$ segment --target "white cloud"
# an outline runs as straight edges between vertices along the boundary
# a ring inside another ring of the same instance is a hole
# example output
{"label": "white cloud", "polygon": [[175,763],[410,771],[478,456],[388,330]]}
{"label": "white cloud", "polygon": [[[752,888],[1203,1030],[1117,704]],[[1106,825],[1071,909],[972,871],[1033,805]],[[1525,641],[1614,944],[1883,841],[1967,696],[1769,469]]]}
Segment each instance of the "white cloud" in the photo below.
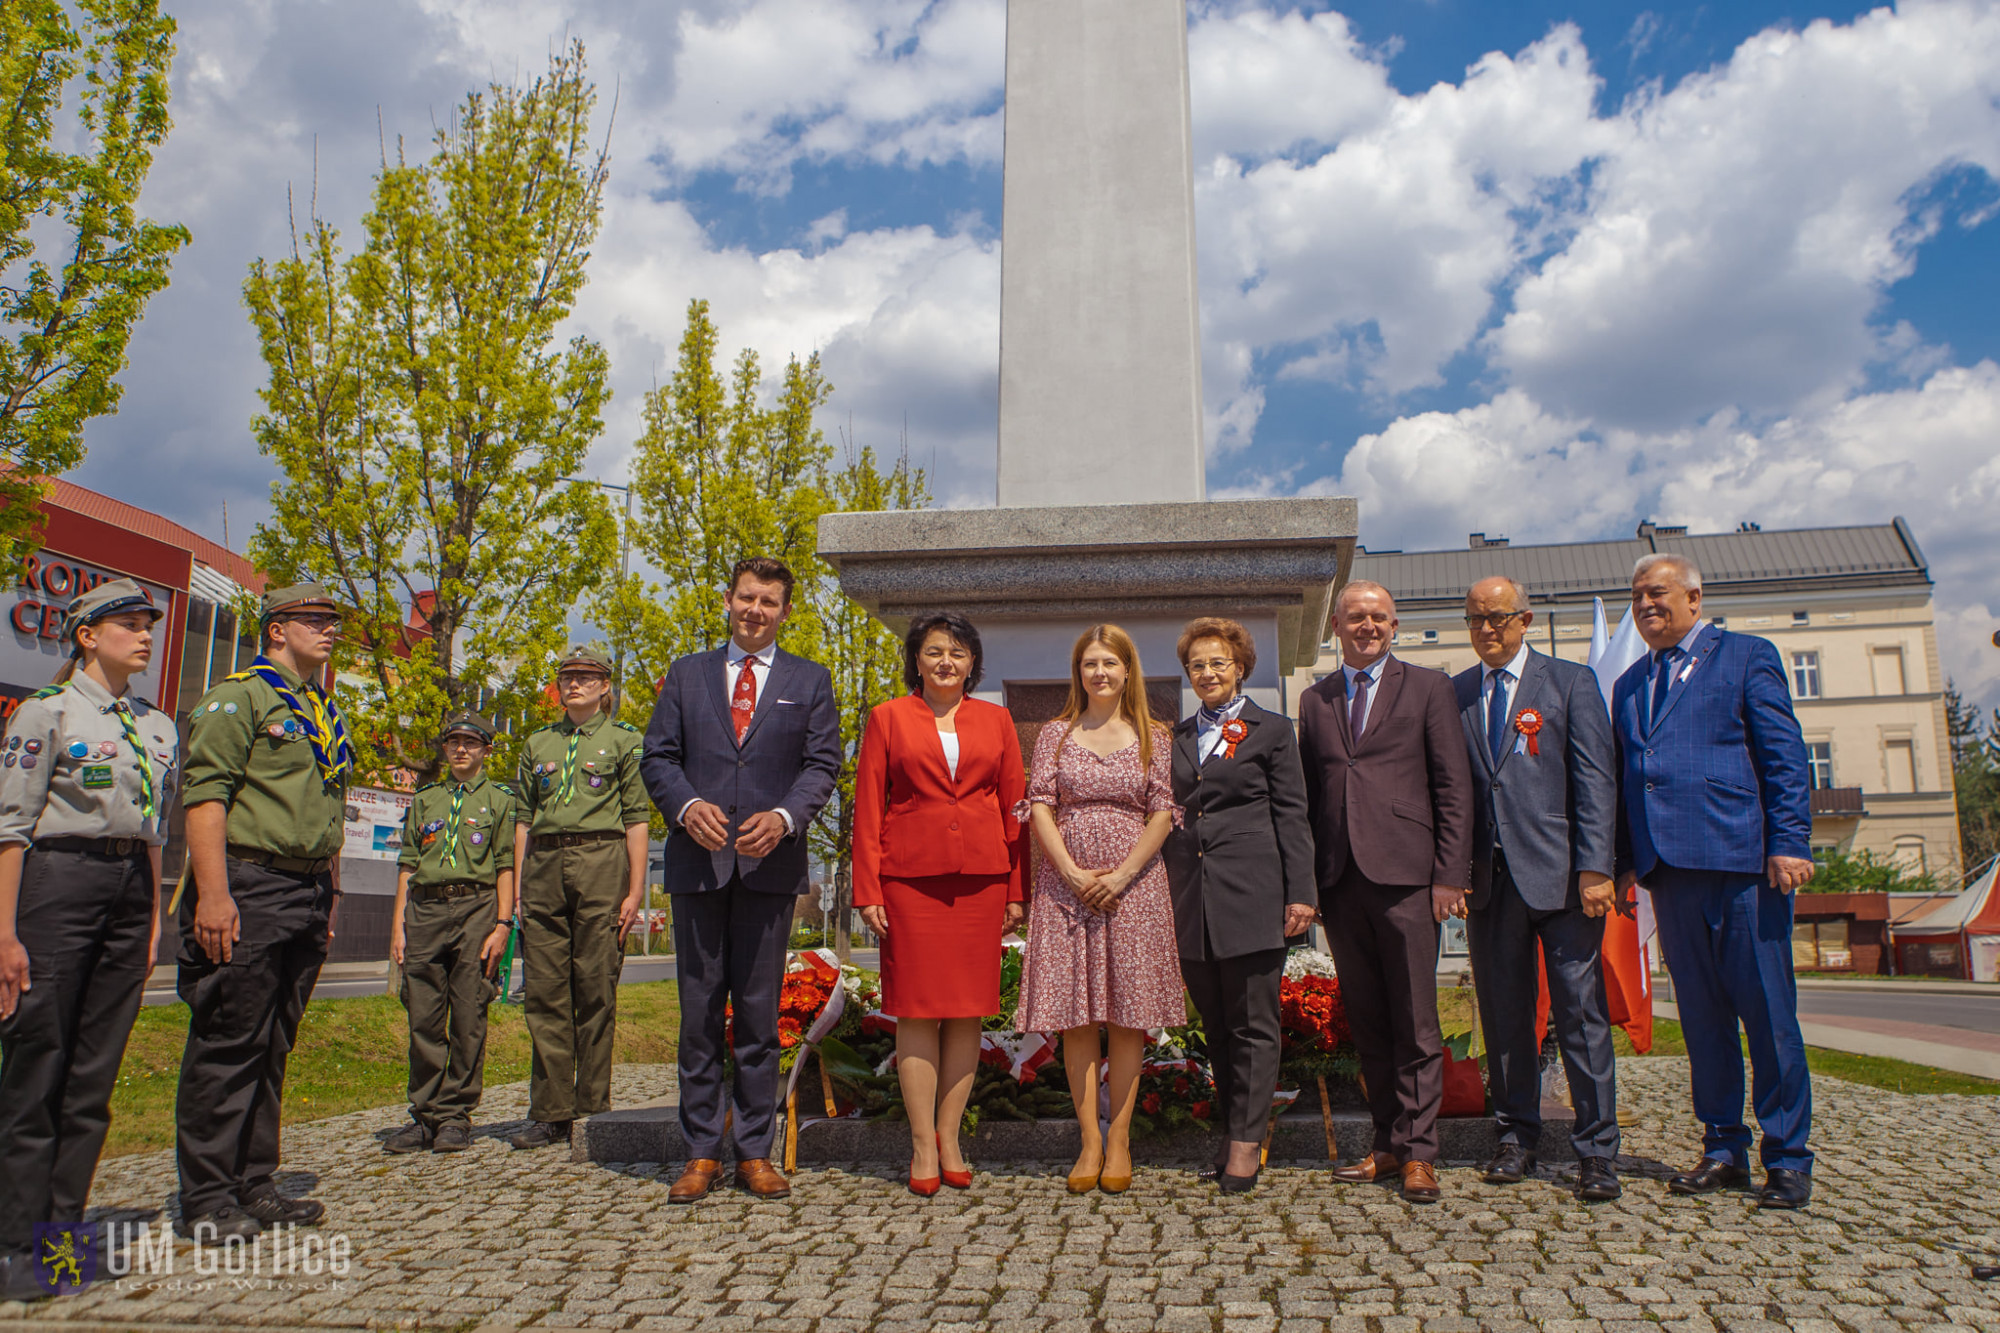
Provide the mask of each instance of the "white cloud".
{"label": "white cloud", "polygon": [[2000,8],[1918,0],[1840,25],[1818,20],[1800,33],[1771,28],[1743,44],[1728,64],[1624,111],[1616,120],[1616,147],[1599,158],[1584,222],[1567,247],[1521,281],[1512,311],[1491,338],[1495,365],[1540,401],[1609,422],[1651,427],[1689,422],[1731,407],[1764,416],[1831,402],[1857,386],[1879,350],[1871,320],[1888,286],[1914,270],[1916,241],[1938,222],[1913,210],[1911,196],[1941,171],[1966,163],[2000,174]]}
{"label": "white cloud", "polygon": [[1949,670],[1975,696],[2000,693],[2000,665],[1987,640],[2000,618],[2000,583],[1991,571],[1992,515],[2000,510],[2000,367],[1988,361],[1938,371],[1920,385],[1855,397],[1756,428],[1727,413],[1696,426],[1654,433],[1608,428],[1550,411],[1516,389],[1474,408],[1406,417],[1356,443],[1338,473],[1307,484],[1304,492],[1348,494],[1359,498],[1368,542],[1378,546],[1436,547],[1470,531],[1503,532],[1516,541],[1574,541],[1627,530],[1639,516],[1689,524],[1697,531],[1727,531],[1747,519],[1769,528],[1881,523],[1898,514],[1909,519],[1937,582],[1938,627]]}

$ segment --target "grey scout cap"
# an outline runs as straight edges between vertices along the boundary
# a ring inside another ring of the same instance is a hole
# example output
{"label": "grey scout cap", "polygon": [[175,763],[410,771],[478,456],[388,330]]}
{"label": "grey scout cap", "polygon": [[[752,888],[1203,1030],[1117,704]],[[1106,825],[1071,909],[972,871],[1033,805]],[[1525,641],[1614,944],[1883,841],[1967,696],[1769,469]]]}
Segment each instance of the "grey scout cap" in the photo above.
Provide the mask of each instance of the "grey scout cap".
{"label": "grey scout cap", "polygon": [[154,601],[150,593],[129,577],[102,582],[71,600],[64,621],[64,638],[73,644],[77,629],[115,615],[136,611],[148,614],[156,624],[166,613]]}
{"label": "grey scout cap", "polygon": [[268,591],[261,598],[260,619],[267,624],[281,615],[311,609],[339,614],[343,608],[321,584],[308,582]]}
{"label": "grey scout cap", "polygon": [[580,645],[571,648],[558,665],[558,673],[565,671],[594,671],[609,677],[612,673],[612,664],[603,654],[590,647]]}
{"label": "grey scout cap", "polygon": [[440,741],[455,735],[470,734],[483,743],[491,744],[497,731],[493,724],[475,712],[468,710],[457,710],[448,715],[440,732]]}

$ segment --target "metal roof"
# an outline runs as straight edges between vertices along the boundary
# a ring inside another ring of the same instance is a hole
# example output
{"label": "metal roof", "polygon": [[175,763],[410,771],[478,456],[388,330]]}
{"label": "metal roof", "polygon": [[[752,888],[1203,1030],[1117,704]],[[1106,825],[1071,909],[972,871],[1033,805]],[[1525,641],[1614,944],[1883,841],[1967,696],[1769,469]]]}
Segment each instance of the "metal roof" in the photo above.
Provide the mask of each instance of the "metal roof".
{"label": "metal roof", "polygon": [[1512,577],[1525,585],[1536,602],[1567,601],[1628,592],[1633,568],[1639,558],[1655,551],[1685,553],[1701,569],[1705,588],[1709,593],[1806,590],[1815,587],[1929,586],[1928,566],[1906,522],[1900,516],[1888,524],[1693,535],[1644,523],[1631,539],[1526,546],[1488,545],[1472,549],[1416,552],[1356,552],[1351,577],[1383,583],[1400,602],[1459,601],[1474,581],[1493,576]]}

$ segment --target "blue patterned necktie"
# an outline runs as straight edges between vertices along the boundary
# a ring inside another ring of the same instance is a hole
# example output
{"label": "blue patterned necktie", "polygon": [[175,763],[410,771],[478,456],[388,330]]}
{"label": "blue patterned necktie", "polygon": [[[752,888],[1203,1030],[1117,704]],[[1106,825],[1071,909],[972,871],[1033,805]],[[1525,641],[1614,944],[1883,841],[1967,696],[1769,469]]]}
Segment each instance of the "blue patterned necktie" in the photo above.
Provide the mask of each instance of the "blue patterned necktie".
{"label": "blue patterned necktie", "polygon": [[1487,724],[1489,746],[1493,762],[1497,766],[1502,759],[1505,749],[1505,736],[1508,713],[1507,687],[1513,677],[1506,669],[1492,672]]}
{"label": "blue patterned necktie", "polygon": [[1677,645],[1656,653],[1656,664],[1651,706],[1650,723],[1656,726],[1664,709],[1665,703],[1670,690],[1674,664],[1683,652]]}

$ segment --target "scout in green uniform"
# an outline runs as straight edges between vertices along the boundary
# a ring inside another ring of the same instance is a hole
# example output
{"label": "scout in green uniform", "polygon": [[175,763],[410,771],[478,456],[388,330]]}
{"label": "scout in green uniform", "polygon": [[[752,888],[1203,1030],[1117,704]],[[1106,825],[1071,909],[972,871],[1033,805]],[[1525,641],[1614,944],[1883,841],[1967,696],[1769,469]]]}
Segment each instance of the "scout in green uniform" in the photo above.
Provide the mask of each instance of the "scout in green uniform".
{"label": "scout in green uniform", "polygon": [[111,1095],[157,944],[160,863],[179,747],[173,719],[130,691],[127,683],[149,666],[160,609],[132,579],[102,582],[71,602],[64,628],[73,653],[52,685],[20,704],[0,748],[0,1300],[34,1300],[52,1294],[54,1270],[34,1246],[35,1223],[82,1222],[94,1170],[108,1130]]}
{"label": "scout in green uniform", "polygon": [[211,1244],[279,1223],[313,1224],[324,1215],[322,1203],[281,1196],[273,1178],[279,1162],[280,1103],[287,1058],[327,951],[343,837],[345,796],[355,762],[340,713],[319,685],[342,621],[338,605],[322,587],[306,584],[265,593],[260,610],[260,657],[204,694],[191,715],[184,792],[189,873],[180,905],[179,993],[191,1011],[176,1108],[181,1233]]}
{"label": "scout in green uniform", "polygon": [[463,710],[447,717],[441,742],[449,777],[416,791],[403,828],[391,956],[402,970],[401,995],[410,1023],[409,1090],[413,1123],[389,1138],[383,1146],[391,1153],[462,1151],[471,1146],[470,1118],[480,1099],[488,1004],[496,993],[490,976],[506,945],[513,914],[516,806],[512,792],[483,774],[495,732],[491,722]]}
{"label": "scout in green uniform", "polygon": [[525,1016],[531,1039],[530,1127],[509,1140],[518,1149],[534,1149],[569,1140],[572,1120],[608,1109],[617,988],[624,940],[644,901],[650,803],[638,768],[642,738],[638,730],[607,717],[611,667],[599,652],[575,647],[559,665],[557,683],[565,717],[529,735],[515,791],[523,807],[515,854],[521,869]]}

